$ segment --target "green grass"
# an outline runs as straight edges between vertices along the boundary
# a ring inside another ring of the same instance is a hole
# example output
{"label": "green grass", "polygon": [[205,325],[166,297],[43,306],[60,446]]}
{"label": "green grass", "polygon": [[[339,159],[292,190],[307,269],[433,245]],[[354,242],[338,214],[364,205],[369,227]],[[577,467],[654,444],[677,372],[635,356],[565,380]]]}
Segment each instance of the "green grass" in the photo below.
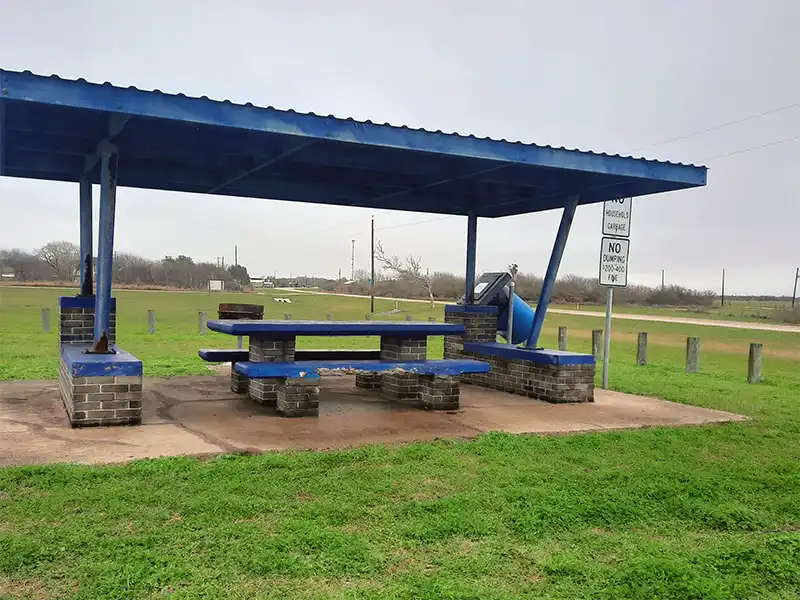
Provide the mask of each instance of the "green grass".
{"label": "green grass", "polygon": [[[0,598],[264,598],[601,598],[673,599],[736,598],[784,599],[800,597],[800,361],[797,335],[621,320],[615,323],[611,380],[614,389],[748,414],[750,421],[719,426],[645,430],[558,437],[492,434],[470,441],[443,441],[394,447],[374,446],[329,453],[285,452],[253,456],[226,456],[206,461],[185,458],[139,461],[124,466],[88,467],[69,465],[0,469]],[[222,335],[196,336],[196,310],[214,311],[221,298],[204,294],[119,293],[121,345],[164,371],[175,365],[187,372],[203,372],[192,356],[200,345],[228,345]],[[5,373],[51,378],[56,355],[54,335],[37,333],[40,307],[58,292],[0,289],[0,363]],[[366,310],[366,300],[297,296],[289,306],[267,300],[271,316],[317,317],[360,318]],[[595,318],[554,315],[547,321],[545,344],[554,344],[557,325],[568,325],[570,348],[587,351]],[[765,382],[757,386],[745,383],[748,342],[765,343]],[[703,345],[700,374],[689,376],[682,371],[685,336],[700,335]],[[634,366],[635,333],[645,327],[650,335],[650,366]],[[146,309],[159,314],[159,335],[146,334]],[[425,304],[410,304],[412,315],[427,317]]]}

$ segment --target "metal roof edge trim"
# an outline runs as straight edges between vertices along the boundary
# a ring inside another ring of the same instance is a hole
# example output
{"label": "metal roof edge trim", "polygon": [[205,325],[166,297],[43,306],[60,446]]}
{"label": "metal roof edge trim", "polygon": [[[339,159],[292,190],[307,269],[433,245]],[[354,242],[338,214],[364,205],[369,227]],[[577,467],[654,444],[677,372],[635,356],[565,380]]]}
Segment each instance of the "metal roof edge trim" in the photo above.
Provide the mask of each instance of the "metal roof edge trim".
{"label": "metal roof edge trim", "polygon": [[[411,150],[438,153],[524,165],[595,172],[645,179],[659,179],[699,186],[706,185],[707,167],[702,166],[557,147],[422,129],[341,118],[267,107],[257,107],[251,103],[237,104],[230,101],[166,93],[157,89],[149,91],[132,86],[125,88],[108,83],[93,83],[82,79],[72,80],[53,75],[47,76],[25,71],[0,70],[0,93],[3,99],[194,123],[222,127]],[[401,144],[396,139],[386,139],[389,132],[402,135]],[[590,169],[581,164],[589,160],[594,161]]]}

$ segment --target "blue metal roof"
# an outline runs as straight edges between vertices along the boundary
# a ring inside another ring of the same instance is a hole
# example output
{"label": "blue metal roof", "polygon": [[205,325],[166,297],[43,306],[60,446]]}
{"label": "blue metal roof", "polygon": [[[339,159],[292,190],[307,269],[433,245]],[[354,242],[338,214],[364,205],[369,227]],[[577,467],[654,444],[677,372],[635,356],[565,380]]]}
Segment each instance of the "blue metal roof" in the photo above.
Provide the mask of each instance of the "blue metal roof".
{"label": "blue metal roof", "polygon": [[695,166],[401,127],[259,107],[165,93],[37,75],[27,72],[0,71],[0,176],[77,182],[89,164],[88,176],[96,184],[99,180],[99,165],[91,159],[101,139],[110,139],[119,147],[119,186],[435,213],[495,217],[546,210],[563,206],[567,195],[580,194],[582,204],[706,185],[706,168]]}

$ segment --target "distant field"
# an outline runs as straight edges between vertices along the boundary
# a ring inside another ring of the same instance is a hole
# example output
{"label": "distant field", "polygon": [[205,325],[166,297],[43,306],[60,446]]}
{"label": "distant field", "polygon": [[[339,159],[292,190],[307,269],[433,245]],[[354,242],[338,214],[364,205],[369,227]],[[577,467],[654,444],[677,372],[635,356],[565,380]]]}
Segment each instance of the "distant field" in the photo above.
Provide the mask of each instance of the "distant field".
{"label": "distant field", "polygon": [[[563,436],[486,435],[470,442],[449,440],[395,447],[375,446],[331,453],[290,452],[204,461],[176,458],[105,467],[58,466],[0,469],[0,598],[214,598],[573,599],[790,599],[800,595],[800,335],[654,322],[620,321],[613,325],[611,388],[745,414],[752,420],[726,425]],[[195,353],[201,346],[230,346],[229,336],[197,334],[197,310],[213,316],[220,301],[264,302],[267,317],[322,318],[330,311],[336,319],[364,318],[369,300],[271,291],[259,296],[119,291],[119,344],[144,360],[147,375],[208,372]],[[55,309],[58,290],[0,289],[0,379],[56,377],[57,335],[40,333],[40,307]],[[553,347],[558,325],[567,325],[570,350],[587,351],[598,318],[555,314],[547,318],[543,343]],[[765,344],[764,383],[746,383],[747,348],[754,340]],[[690,334],[702,339],[701,373],[689,376],[683,371],[685,338]],[[635,366],[635,338],[640,329],[650,332],[650,365]],[[442,307],[400,302],[400,307],[417,318],[442,317]],[[376,345],[374,338],[358,340],[301,340],[304,346],[340,343]],[[147,309],[157,310],[158,334],[147,335]],[[378,310],[391,310],[395,303],[379,299]],[[291,297],[292,305],[274,302],[273,296]],[[431,355],[442,354],[440,341],[432,344]]]}
{"label": "distant field", "polygon": [[[709,319],[746,322],[753,322],[784,323],[778,316],[781,311],[791,309],[791,303],[762,302],[754,301],[741,301],[735,300],[723,307],[718,305],[706,309],[702,308],[654,307],[627,305],[615,305],[615,312],[630,314],[637,314],[688,318]],[[577,309],[589,312],[605,312],[605,305],[553,303],[554,307],[574,310]]]}

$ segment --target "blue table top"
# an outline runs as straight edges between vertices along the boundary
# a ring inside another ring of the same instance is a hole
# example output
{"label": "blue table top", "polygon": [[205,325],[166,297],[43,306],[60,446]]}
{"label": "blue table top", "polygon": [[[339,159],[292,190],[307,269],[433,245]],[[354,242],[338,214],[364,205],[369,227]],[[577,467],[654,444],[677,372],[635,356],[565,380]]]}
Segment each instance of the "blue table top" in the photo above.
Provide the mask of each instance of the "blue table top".
{"label": "blue table top", "polygon": [[466,332],[463,325],[449,323],[398,321],[314,321],[292,320],[210,320],[207,324],[210,330],[231,335],[252,336],[372,336],[422,337],[434,335],[462,335]]}

